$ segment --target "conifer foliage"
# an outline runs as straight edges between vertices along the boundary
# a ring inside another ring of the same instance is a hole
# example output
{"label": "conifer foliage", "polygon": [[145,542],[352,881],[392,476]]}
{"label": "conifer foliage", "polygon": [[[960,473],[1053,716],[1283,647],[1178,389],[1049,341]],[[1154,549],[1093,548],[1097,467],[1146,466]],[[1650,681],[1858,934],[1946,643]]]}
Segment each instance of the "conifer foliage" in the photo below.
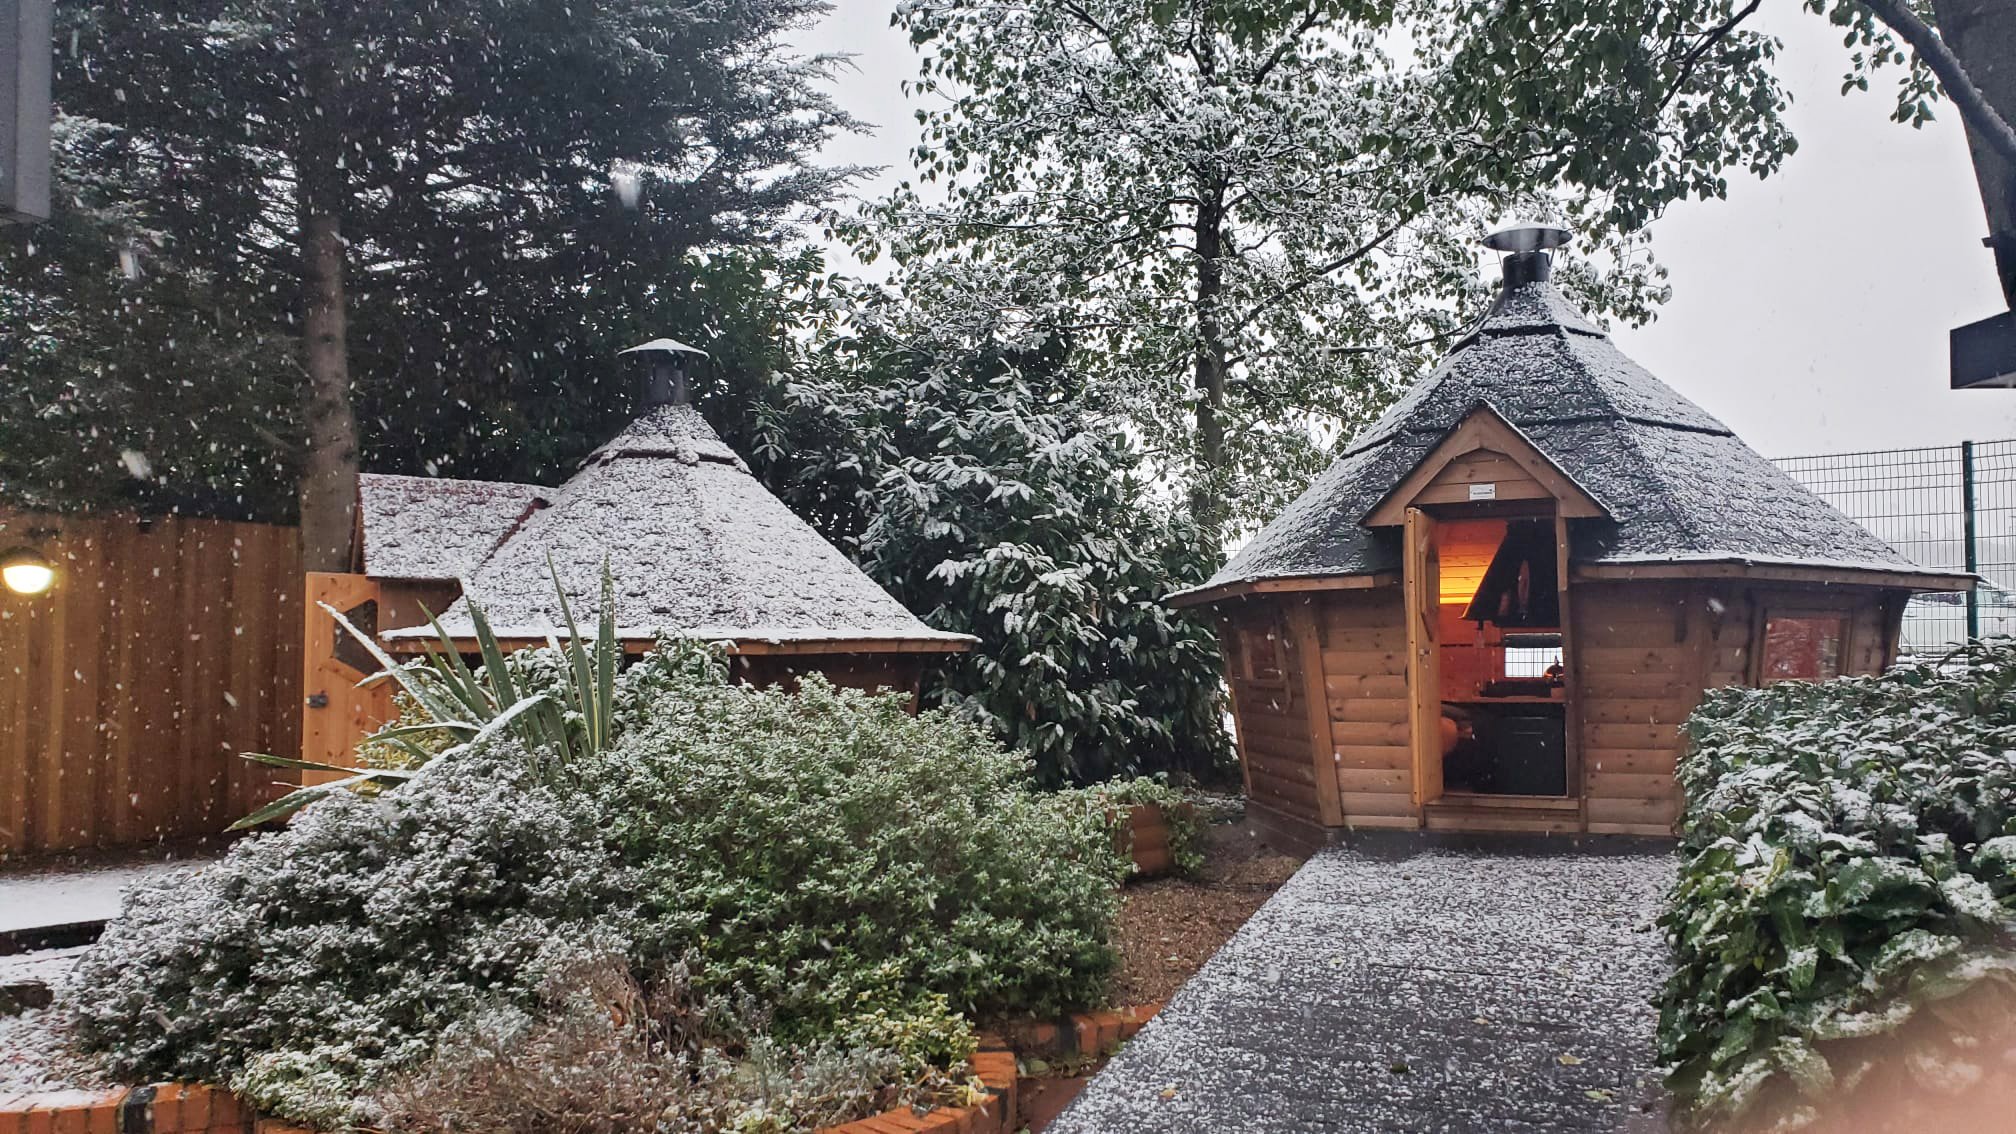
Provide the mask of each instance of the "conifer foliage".
{"label": "conifer foliage", "polygon": [[57,5],[58,217],[45,230],[9,235],[0,254],[0,302],[10,316],[0,335],[12,379],[0,420],[5,482],[58,505],[116,493],[129,477],[206,484],[269,519],[290,513],[289,490],[300,482],[311,561],[337,507],[344,541],[359,454],[386,471],[532,478],[576,457],[627,410],[613,352],[676,324],[704,325],[707,267],[694,253],[772,246],[800,208],[823,199],[851,174],[811,160],[824,138],[854,125],[822,89],[832,60],[793,54],[783,40],[828,11],[823,0],[629,0],[582,5],[552,0],[423,0],[415,3],[115,0]]}

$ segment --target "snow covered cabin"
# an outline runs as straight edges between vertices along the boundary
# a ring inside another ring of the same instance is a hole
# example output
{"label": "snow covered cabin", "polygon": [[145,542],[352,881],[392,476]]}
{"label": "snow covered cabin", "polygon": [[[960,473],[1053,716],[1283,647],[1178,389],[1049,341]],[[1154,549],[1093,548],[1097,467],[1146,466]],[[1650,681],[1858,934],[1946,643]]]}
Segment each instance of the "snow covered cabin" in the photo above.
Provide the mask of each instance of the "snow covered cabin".
{"label": "snow covered cabin", "polygon": [[1724,425],[1628,359],[1550,283],[1550,250],[1568,238],[1564,229],[1528,227],[1495,234],[1487,243],[1506,254],[1502,292],[1482,321],[1384,416],[1342,447],[1335,463],[1203,585],[1171,596],[1176,606],[1209,607],[1219,622],[1248,797],[1255,824],[1277,844],[1306,849],[1353,828],[1668,835],[1678,814],[1679,727],[1707,688],[1880,671],[1894,660],[1905,602],[1912,592],[1969,590],[1973,575],[1919,568],[1755,453]]}
{"label": "snow covered cabin", "polygon": [[356,574],[309,576],[305,750],[311,760],[340,754],[390,713],[389,690],[353,688],[359,677],[375,668],[314,604],[325,600],[376,635],[392,653],[417,653],[437,637],[425,620],[428,609],[471,655],[476,649],[469,603],[477,602],[506,649],[542,644],[566,633],[552,578],[556,570],[584,632],[592,632],[605,561],[614,579],[618,633],[629,653],[648,651],[661,634],[727,644],[737,678],[760,684],[789,684],[813,670],[846,687],[915,690],[929,661],[968,649],[975,638],[931,629],[762,486],[692,405],[676,397],[647,411],[596,452],[560,487],[369,474],[360,477]]}

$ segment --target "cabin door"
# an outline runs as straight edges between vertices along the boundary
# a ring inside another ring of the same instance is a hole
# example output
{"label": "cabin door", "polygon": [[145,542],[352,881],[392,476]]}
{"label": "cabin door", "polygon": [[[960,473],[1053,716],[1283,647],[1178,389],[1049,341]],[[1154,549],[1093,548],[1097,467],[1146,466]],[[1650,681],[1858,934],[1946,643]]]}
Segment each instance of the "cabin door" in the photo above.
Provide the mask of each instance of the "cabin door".
{"label": "cabin door", "polygon": [[1412,799],[1417,808],[1443,795],[1443,767],[1441,737],[1441,688],[1439,622],[1440,573],[1435,519],[1417,507],[1405,512],[1403,578],[1407,627],[1407,684],[1409,695],[1409,732],[1413,756]]}

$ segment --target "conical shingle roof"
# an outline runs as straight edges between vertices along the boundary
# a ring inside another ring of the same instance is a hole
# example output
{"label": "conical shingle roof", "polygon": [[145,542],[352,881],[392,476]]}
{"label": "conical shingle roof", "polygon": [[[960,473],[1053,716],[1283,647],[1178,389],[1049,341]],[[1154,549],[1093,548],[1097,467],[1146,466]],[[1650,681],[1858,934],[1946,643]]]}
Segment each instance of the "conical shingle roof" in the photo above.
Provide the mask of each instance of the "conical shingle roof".
{"label": "conical shingle roof", "polygon": [[[1440,440],[1481,404],[1491,407],[1607,509],[1611,519],[1572,521],[1572,561],[1619,564],[1729,562],[1928,574],[1756,453],[1722,423],[1623,355],[1606,335],[1543,278],[1508,287],[1478,327],[1382,417],[1343,446],[1336,461],[1293,503],[1254,537],[1206,584],[1171,597],[1203,599],[1220,588],[1271,579],[1372,574],[1400,569],[1399,532],[1364,527],[1366,515],[1413,470]],[[1953,573],[1956,589],[1969,576]]]}
{"label": "conical shingle roof", "polygon": [[[566,484],[548,494],[550,505],[531,514],[465,577],[464,594],[439,620],[455,638],[474,636],[469,601],[479,604],[499,638],[518,639],[565,633],[552,579],[556,571],[578,619],[592,618],[606,561],[614,578],[619,637],[650,641],[659,635],[740,642],[845,643],[851,648],[960,649],[973,638],[930,629],[761,485],[692,405],[676,404],[654,408],[593,454]],[[422,627],[388,633],[387,638],[432,636]]]}

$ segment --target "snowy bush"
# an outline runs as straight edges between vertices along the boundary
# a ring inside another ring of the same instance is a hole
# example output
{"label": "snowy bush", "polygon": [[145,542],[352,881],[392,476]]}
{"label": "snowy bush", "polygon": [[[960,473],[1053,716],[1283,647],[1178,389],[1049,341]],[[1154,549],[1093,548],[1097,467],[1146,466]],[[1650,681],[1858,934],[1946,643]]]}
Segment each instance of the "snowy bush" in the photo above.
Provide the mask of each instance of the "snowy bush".
{"label": "snowy bush", "polygon": [[303,810],[286,829],[240,842],[217,865],[139,890],[79,965],[66,999],[85,1047],[106,1053],[115,1072],[132,1079],[187,1078],[224,1082],[272,1112],[328,1125],[356,1118],[349,1106],[360,1085],[425,1055],[444,1026],[497,999],[529,1003],[545,971],[585,946],[623,948],[627,889],[597,836],[593,813],[575,798],[532,777],[530,755],[508,740],[444,755],[399,790],[372,799],[342,792]]}
{"label": "snowy bush", "polygon": [[784,389],[791,408],[755,439],[751,454],[768,485],[857,560],[865,571],[934,627],[978,636],[977,648],[932,667],[922,691],[925,705],[949,705],[987,724],[1004,743],[1031,753],[1042,785],[1083,784],[1144,771],[1183,771],[1200,777],[1232,771],[1218,646],[1206,621],[1168,608],[1164,596],[1203,581],[1222,554],[1159,489],[1157,472],[1116,415],[1090,401],[1058,340],[1016,344],[971,340],[928,319],[906,324],[905,309],[886,294],[854,296],[848,322],[862,333],[825,339]]}
{"label": "snowy bush", "polygon": [[[796,694],[731,685],[711,653],[676,648],[631,667],[615,684],[612,745],[562,761],[503,731],[439,753],[382,794],[335,792],[304,807],[286,828],[246,839],[206,870],[138,891],[79,966],[62,1004],[82,1042],[124,1080],[198,1079],[227,1084],[267,1112],[320,1126],[451,1121],[458,1129],[541,1130],[524,1093],[486,1101],[457,1086],[522,1074],[584,1114],[659,1116],[580,1129],[793,1130],[868,1103],[943,1091],[973,1048],[967,1015],[1056,1012],[1097,1002],[1118,959],[1109,943],[1122,862],[1100,817],[1031,788],[1028,765],[974,723],[943,711],[910,717],[903,697],[838,691],[814,676]],[[674,971],[708,1018],[632,1020],[583,1031],[595,1010],[557,992],[596,957],[659,983]],[[604,1065],[634,1056],[649,1063],[613,1077]],[[512,664],[522,680],[542,664],[535,655]]]}
{"label": "snowy bush", "polygon": [[655,711],[585,769],[581,780],[596,796],[611,844],[639,880],[641,958],[695,957],[695,979],[711,991],[740,986],[774,1011],[780,1036],[811,1037],[863,1011],[908,1006],[927,993],[942,994],[960,1013],[1055,1012],[1095,1004],[1118,960],[1108,938],[1117,910],[1116,881],[1124,868],[1100,820],[1029,790],[1027,760],[1006,752],[979,726],[942,711],[910,717],[900,696],[872,697],[810,677],[797,694],[721,685],[694,685],[653,702]]}
{"label": "snowy bush", "polygon": [[1908,1066],[1963,1065],[1984,1037],[1974,1030],[1981,1003],[2007,1003],[2016,980],[2016,698],[2016,641],[1980,644],[1940,665],[1904,666],[1884,676],[1720,691],[1710,695],[1687,725],[1693,747],[1679,770],[1686,797],[1682,871],[1663,920],[1677,955],[1662,1000],[1660,1050],[1685,1113],[1704,1124],[1737,1116],[1795,1126],[1812,1120],[1814,1100],[1862,1080],[1879,1054],[1896,1061],[1902,1028],[1918,1052]]}

